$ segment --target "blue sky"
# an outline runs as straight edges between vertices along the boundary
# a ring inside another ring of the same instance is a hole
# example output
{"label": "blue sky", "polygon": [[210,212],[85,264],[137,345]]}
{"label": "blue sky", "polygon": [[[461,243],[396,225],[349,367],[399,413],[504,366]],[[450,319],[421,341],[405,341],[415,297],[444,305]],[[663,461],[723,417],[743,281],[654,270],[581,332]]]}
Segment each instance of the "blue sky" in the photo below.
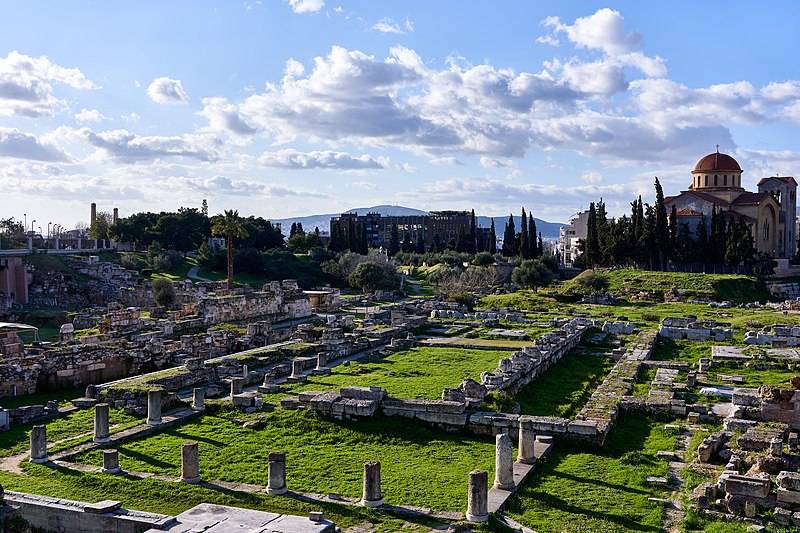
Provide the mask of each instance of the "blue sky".
{"label": "blue sky", "polygon": [[740,160],[748,189],[766,175],[794,175],[800,161],[800,81],[795,2],[553,2],[253,0],[148,2],[2,1],[0,9],[0,216],[72,225],[88,219],[88,206],[93,200],[103,212],[118,206],[121,215],[199,206],[207,198],[211,214],[227,209],[276,219],[389,203],[428,209],[471,209],[482,215],[503,215],[524,207],[543,220],[563,221],[602,195],[611,214],[624,214],[637,194],[652,202],[654,176],[659,176],[668,195],[688,187],[692,165],[716,146]]}

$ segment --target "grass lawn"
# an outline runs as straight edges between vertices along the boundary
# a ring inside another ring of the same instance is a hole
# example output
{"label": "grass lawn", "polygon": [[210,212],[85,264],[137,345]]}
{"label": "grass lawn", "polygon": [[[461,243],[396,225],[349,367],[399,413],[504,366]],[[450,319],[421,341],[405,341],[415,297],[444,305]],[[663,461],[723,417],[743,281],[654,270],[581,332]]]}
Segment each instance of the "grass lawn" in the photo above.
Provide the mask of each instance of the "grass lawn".
{"label": "grass lawn", "polygon": [[[210,488],[182,483],[73,471],[61,468],[25,463],[23,467],[27,475],[23,476],[0,471],[0,482],[6,489],[81,501],[95,502],[107,499],[120,500],[125,508],[175,515],[200,503],[204,502],[305,516],[312,510],[324,511],[325,517],[336,522],[337,526],[345,528],[366,522],[375,524],[371,531],[383,533],[394,533],[401,530],[405,533],[427,533],[436,522],[431,519],[407,516],[399,518],[383,512],[361,507],[332,504],[311,504],[284,497]],[[504,532],[508,531],[492,525],[480,525],[474,529],[477,533]]]}
{"label": "grass lawn", "polygon": [[481,372],[494,370],[500,358],[511,356],[510,351],[496,350],[478,350],[444,347],[416,347],[396,352],[381,360],[365,363],[354,362],[347,366],[340,365],[333,368],[331,374],[324,376],[310,376],[306,384],[286,385],[288,391],[294,394],[309,390],[317,390],[324,391],[338,389],[344,386],[383,386],[391,396],[404,398],[427,399],[441,399],[442,390],[446,387],[457,387],[464,378],[479,380]]}
{"label": "grass lawn", "polygon": [[54,392],[35,393],[35,394],[4,398],[0,399],[0,407],[8,409],[16,408],[21,406],[34,405],[44,405],[51,400],[57,400],[61,406],[68,405],[70,400],[84,396],[85,388],[78,388]]}
{"label": "grass lawn", "polygon": [[554,453],[539,465],[527,485],[509,502],[508,513],[516,520],[540,532],[625,532],[630,531],[661,532],[665,504],[648,501],[648,497],[668,498],[671,491],[645,482],[647,476],[665,476],[668,462],[654,458],[658,450],[674,450],[678,439],[677,434],[663,430],[664,422],[641,418],[627,417],[619,421],[609,436],[603,449],[586,452],[577,447],[570,451],[568,443],[559,443]]}
{"label": "grass lawn", "polygon": [[[48,446],[48,450],[52,452],[91,441],[93,430],[93,408],[76,411],[65,417],[46,422]],[[6,457],[29,451],[30,442],[29,437],[31,424],[19,426],[13,426],[10,430],[0,433],[0,457]],[[122,409],[110,409],[110,425],[119,427],[112,427],[110,432],[114,433],[142,423],[144,419],[126,415]],[[65,439],[69,440],[55,447],[51,444]]]}
{"label": "grass lawn", "polygon": [[[383,492],[387,503],[424,506],[440,510],[463,511],[466,505],[467,478],[470,470],[478,468],[493,472],[495,448],[493,440],[472,438],[435,431],[413,421],[378,418],[355,423],[327,421],[311,413],[296,411],[277,411],[268,415],[260,429],[246,429],[232,420],[242,415],[229,412],[206,416],[141,440],[119,446],[121,466],[127,470],[177,476],[180,471],[180,446],[185,441],[199,441],[201,475],[207,479],[263,485],[267,484],[267,456],[270,451],[285,451],[287,455],[287,484],[290,490],[319,493],[338,492],[349,497],[360,497],[362,488],[363,462],[380,460]],[[101,451],[92,451],[77,457],[75,461],[98,465],[102,463]]]}
{"label": "grass lawn", "polygon": [[577,414],[615,363],[613,357],[596,355],[589,353],[580,353],[573,351],[563,356],[560,361],[549,369],[535,381],[528,385],[514,398],[520,405],[522,414],[541,416],[554,416],[570,418]]}

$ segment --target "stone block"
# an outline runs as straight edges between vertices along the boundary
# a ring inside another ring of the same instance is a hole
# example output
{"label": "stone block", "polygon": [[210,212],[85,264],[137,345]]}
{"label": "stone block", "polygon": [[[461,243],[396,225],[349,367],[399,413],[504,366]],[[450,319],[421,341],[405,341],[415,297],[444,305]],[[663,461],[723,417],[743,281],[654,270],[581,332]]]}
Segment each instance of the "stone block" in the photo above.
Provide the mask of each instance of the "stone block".
{"label": "stone block", "polygon": [[371,386],[367,387],[361,387],[351,386],[349,387],[344,387],[340,389],[340,393],[343,398],[349,398],[361,400],[373,400],[382,401],[386,396],[386,392],[384,388]]}
{"label": "stone block", "polygon": [[761,398],[757,389],[747,388],[735,388],[732,394],[732,401],[733,405],[750,406],[757,406],[761,404]]}
{"label": "stone block", "polygon": [[729,475],[723,482],[723,489],[730,494],[758,498],[765,498],[769,495],[770,489],[770,478],[766,478],[737,475]]}
{"label": "stone block", "polygon": [[379,400],[359,399],[348,398],[350,399],[345,399],[340,403],[344,404],[344,414],[349,415],[367,417],[372,417],[377,410],[379,405]]}
{"label": "stone block", "polygon": [[792,513],[787,509],[779,507],[774,508],[773,517],[776,523],[782,526],[786,526],[790,525],[791,521]]}
{"label": "stone block", "polygon": [[800,504],[800,492],[778,487],[777,492],[777,501],[783,503]]}
{"label": "stone block", "polygon": [[782,471],[777,475],[777,486],[788,490],[800,492],[800,473],[796,472]]}
{"label": "stone block", "polygon": [[465,412],[466,407],[465,403],[453,401],[428,401],[426,407],[427,412],[454,414],[461,414]]}
{"label": "stone block", "polygon": [[567,430],[569,434],[592,436],[597,434],[597,422],[593,420],[574,420],[569,422]]}
{"label": "stone block", "polygon": [[735,430],[746,431],[750,428],[755,426],[758,422],[753,420],[749,420],[736,418],[725,418],[723,424],[723,428],[726,430],[733,431]]}

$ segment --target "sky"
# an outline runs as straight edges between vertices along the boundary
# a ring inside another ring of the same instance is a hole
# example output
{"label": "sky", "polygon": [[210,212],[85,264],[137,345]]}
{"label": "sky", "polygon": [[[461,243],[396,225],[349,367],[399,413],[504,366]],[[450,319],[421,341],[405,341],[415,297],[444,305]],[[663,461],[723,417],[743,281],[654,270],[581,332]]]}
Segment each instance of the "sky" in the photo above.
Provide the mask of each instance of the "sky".
{"label": "sky", "polygon": [[200,206],[205,198],[212,215],[227,209],[271,219],[342,211],[385,203],[429,210],[474,209],[478,215],[501,216],[525,208],[541,219],[561,223],[602,197],[611,216],[624,214],[638,195],[653,203],[656,175],[669,196],[689,187],[693,164],[716,148],[735,157],[744,170],[743,185],[751,191],[762,176],[795,174],[800,158],[800,48],[796,23],[800,7],[796,2],[686,1],[655,2],[402,0],[393,2],[336,0],[0,1],[0,217],[70,226],[88,221],[91,201],[101,212],[119,208],[120,215]]}

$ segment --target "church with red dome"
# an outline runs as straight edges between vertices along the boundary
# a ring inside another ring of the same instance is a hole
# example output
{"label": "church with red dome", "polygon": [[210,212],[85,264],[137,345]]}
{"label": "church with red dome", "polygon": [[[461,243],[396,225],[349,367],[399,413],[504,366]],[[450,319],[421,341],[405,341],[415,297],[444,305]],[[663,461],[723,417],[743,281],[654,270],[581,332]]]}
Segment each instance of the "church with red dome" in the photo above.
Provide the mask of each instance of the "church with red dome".
{"label": "church with red dome", "polygon": [[708,225],[713,208],[722,213],[728,221],[744,218],[752,232],[756,250],[764,252],[777,259],[794,257],[796,248],[795,221],[797,184],[794,178],[777,176],[759,179],[756,192],[747,191],[742,185],[743,170],[735,159],[718,150],[700,159],[692,172],[692,182],[688,189],[675,196],[664,198],[668,213],[675,206],[679,224],[686,223],[693,232],[704,214]]}

